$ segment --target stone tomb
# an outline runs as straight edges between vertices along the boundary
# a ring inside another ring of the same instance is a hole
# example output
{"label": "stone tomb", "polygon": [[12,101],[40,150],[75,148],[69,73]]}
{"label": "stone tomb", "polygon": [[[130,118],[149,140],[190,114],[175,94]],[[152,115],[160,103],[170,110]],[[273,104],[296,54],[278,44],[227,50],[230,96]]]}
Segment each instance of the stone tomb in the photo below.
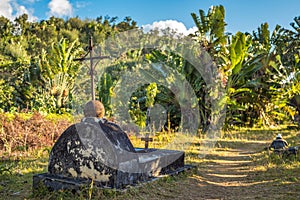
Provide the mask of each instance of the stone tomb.
{"label": "stone tomb", "polygon": [[175,174],[191,167],[184,165],[184,152],[182,151],[155,149],[138,149],[134,148],[127,135],[119,126],[106,120],[93,117],[84,118],[80,123],[72,125],[64,131],[53,147],[50,155],[47,173],[34,175],[33,180],[33,188],[38,188],[41,183],[52,190],[65,189],[77,190],[93,181],[96,186],[104,188],[114,188],[121,189],[129,185],[135,185],[142,182],[148,182],[164,175]]}

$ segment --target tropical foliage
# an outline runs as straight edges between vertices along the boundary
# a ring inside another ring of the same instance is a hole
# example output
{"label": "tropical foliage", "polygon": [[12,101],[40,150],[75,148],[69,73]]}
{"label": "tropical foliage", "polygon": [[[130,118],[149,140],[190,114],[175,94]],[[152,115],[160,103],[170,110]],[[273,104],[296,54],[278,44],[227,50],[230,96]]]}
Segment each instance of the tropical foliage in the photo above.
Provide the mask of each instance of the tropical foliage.
{"label": "tropical foliage", "polygon": [[136,27],[136,23],[132,19],[128,17],[120,23],[116,23],[116,18],[100,17],[95,20],[82,20],[76,17],[66,20],[59,18],[52,17],[47,20],[43,20],[39,22],[29,22],[26,14],[17,18],[12,22],[4,17],[0,17],[0,23],[1,29],[0,34],[0,86],[1,90],[0,95],[0,109],[3,111],[23,111],[21,110],[37,111],[49,113],[53,112],[58,113],[71,112],[72,104],[75,99],[74,89],[75,81],[82,67],[81,63],[74,61],[75,58],[79,58],[85,53],[84,50],[88,45],[90,36],[98,43],[104,40],[107,36],[115,33],[121,31]]}
{"label": "tropical foliage", "polygon": [[[297,89],[298,83],[296,76],[299,70],[299,64],[298,60],[299,56],[299,26],[299,18],[294,19],[296,23],[292,23],[293,28],[297,31],[292,31],[284,28],[278,25],[271,34],[267,23],[262,24],[258,29],[251,34],[238,32],[230,36],[224,32],[225,23],[224,21],[225,11],[223,6],[215,6],[210,9],[207,15],[201,9],[198,16],[193,13],[192,16],[199,30],[196,34],[199,41],[207,41],[204,46],[213,56],[218,67],[227,92],[227,115],[226,119],[227,125],[235,124],[252,126],[256,124],[273,125],[280,123],[284,120],[291,120],[291,117],[295,115],[295,109],[288,106],[289,99],[299,92]],[[209,35],[210,37],[203,37],[203,35]]]}
{"label": "tropical foliage", "polygon": [[[291,121],[296,114],[297,110],[288,103],[293,96],[300,94],[300,17],[295,17],[290,29],[277,25],[274,30],[270,30],[267,23],[263,23],[252,33],[226,33],[225,8],[220,5],[211,7],[207,13],[200,9],[198,14],[192,12],[192,17],[198,30],[195,34],[187,36],[198,42],[199,46],[208,52],[217,68],[223,86],[226,92],[225,98],[227,107],[226,118],[225,122],[228,127],[235,125],[244,126],[265,125],[269,126]],[[90,36],[92,36],[95,44],[101,44],[109,36],[113,36],[120,32],[136,28],[136,22],[127,16],[122,22],[117,22],[117,18],[99,17],[95,20],[82,20],[78,17],[65,20],[53,17],[39,22],[29,22],[26,14],[16,18],[13,22],[0,16],[0,110],[8,112],[12,112],[25,110],[52,113],[72,112],[72,103],[77,101],[77,94],[73,86],[82,84],[75,82],[85,65],[73,59],[83,57],[88,45]],[[108,116],[114,115],[111,100],[114,95],[114,88],[125,71],[133,71],[137,68],[131,60],[142,59],[149,63],[163,63],[170,68],[176,71],[189,82],[198,99],[200,118],[200,128],[205,129],[209,123],[211,115],[211,106],[205,99],[210,91],[201,74],[195,70],[192,64],[178,55],[168,51],[136,49],[126,53],[112,63],[97,81],[97,98],[104,103]],[[140,126],[145,126],[147,109],[157,103],[163,106],[168,114],[168,118],[174,129],[180,122],[180,107],[175,96],[166,86],[150,83],[139,87],[132,95],[128,104],[130,117]],[[174,35],[172,30],[164,30],[165,36]],[[150,33],[159,37],[160,33],[154,31]]]}

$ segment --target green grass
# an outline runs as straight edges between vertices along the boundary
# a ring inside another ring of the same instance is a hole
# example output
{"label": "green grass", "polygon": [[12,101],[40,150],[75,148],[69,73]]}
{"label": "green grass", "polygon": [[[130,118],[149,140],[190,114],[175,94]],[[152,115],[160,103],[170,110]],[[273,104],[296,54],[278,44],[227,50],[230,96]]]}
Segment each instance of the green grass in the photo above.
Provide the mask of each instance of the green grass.
{"label": "green grass", "polygon": [[[142,184],[137,187],[128,187],[125,191],[120,191],[105,189],[99,189],[92,186],[88,185],[79,192],[63,191],[59,191],[51,192],[42,187],[34,193],[32,191],[32,178],[34,174],[42,173],[47,171],[49,148],[42,149],[31,152],[21,152],[15,153],[10,157],[2,158],[0,165],[0,199],[10,200],[11,199],[108,199],[174,199],[191,195],[191,198],[198,194],[182,194],[188,188],[200,188],[201,170],[209,163],[227,156],[227,152],[241,148],[248,148],[256,151],[250,156],[253,162],[250,167],[250,175],[255,183],[263,183],[266,188],[272,191],[282,187],[289,187],[291,197],[296,194],[292,191],[300,190],[300,166],[299,157],[290,159],[283,159],[276,155],[270,154],[262,148],[268,145],[272,140],[276,134],[280,133],[293,145],[300,144],[300,133],[296,130],[289,130],[283,129],[268,130],[260,129],[242,129],[224,133],[222,138],[216,144],[216,148],[204,158],[199,158],[199,144],[200,140],[195,142],[186,152],[186,162],[196,165],[198,169],[183,173],[177,176],[163,178],[151,183]],[[133,140],[134,144],[142,145],[139,141],[139,137]],[[156,141],[155,145],[159,145]],[[278,196],[279,200],[282,197]]]}
{"label": "green grass", "polygon": [[19,157],[16,159],[7,160],[1,161],[0,168],[1,173],[0,174],[0,199],[5,196],[5,199],[25,199],[30,197],[32,192],[32,178],[34,174],[39,173],[46,172],[47,168],[48,160],[48,156],[40,157],[35,158],[31,157]]}

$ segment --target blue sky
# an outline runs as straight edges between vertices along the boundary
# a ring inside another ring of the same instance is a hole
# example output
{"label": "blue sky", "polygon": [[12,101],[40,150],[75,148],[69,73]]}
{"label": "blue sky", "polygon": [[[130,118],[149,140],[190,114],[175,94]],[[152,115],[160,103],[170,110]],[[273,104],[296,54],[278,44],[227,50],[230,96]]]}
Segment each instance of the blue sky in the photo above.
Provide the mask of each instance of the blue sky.
{"label": "blue sky", "polygon": [[194,12],[198,14],[199,9],[203,9],[206,13],[210,6],[222,4],[225,8],[226,12],[227,31],[234,33],[237,31],[250,32],[257,29],[261,23],[268,22],[270,26],[271,30],[278,24],[290,29],[289,23],[293,21],[293,17],[300,16],[300,0],[150,0],[84,0],[0,0],[0,14],[8,18],[12,19],[23,13],[29,14],[31,20],[39,20],[46,19],[53,15],[64,18],[78,16],[83,19],[87,18],[94,19],[99,16],[105,16],[107,15],[111,17],[118,16],[119,20],[123,20],[128,15],[138,22],[138,25],[150,28],[154,26],[154,21],[158,27],[167,25],[187,30],[193,28],[194,24],[190,13]]}

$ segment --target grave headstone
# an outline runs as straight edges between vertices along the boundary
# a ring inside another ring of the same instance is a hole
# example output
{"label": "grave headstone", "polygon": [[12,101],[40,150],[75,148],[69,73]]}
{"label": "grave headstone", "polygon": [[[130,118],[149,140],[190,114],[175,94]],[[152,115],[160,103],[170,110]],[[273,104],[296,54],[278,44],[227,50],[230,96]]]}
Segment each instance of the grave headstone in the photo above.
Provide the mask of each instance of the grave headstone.
{"label": "grave headstone", "polygon": [[150,181],[162,175],[166,175],[179,172],[191,166],[184,166],[184,151],[153,149],[140,149],[134,148],[126,133],[116,124],[99,117],[103,117],[104,109],[97,101],[92,101],[87,104],[85,108],[85,118],[80,122],[72,125],[63,132],[53,147],[50,154],[48,168],[48,173],[34,175],[33,180],[33,187],[36,188],[41,184],[53,190],[64,189],[80,189],[80,187],[93,182],[97,187],[119,188],[123,188],[129,185],[135,185],[141,182]]}

